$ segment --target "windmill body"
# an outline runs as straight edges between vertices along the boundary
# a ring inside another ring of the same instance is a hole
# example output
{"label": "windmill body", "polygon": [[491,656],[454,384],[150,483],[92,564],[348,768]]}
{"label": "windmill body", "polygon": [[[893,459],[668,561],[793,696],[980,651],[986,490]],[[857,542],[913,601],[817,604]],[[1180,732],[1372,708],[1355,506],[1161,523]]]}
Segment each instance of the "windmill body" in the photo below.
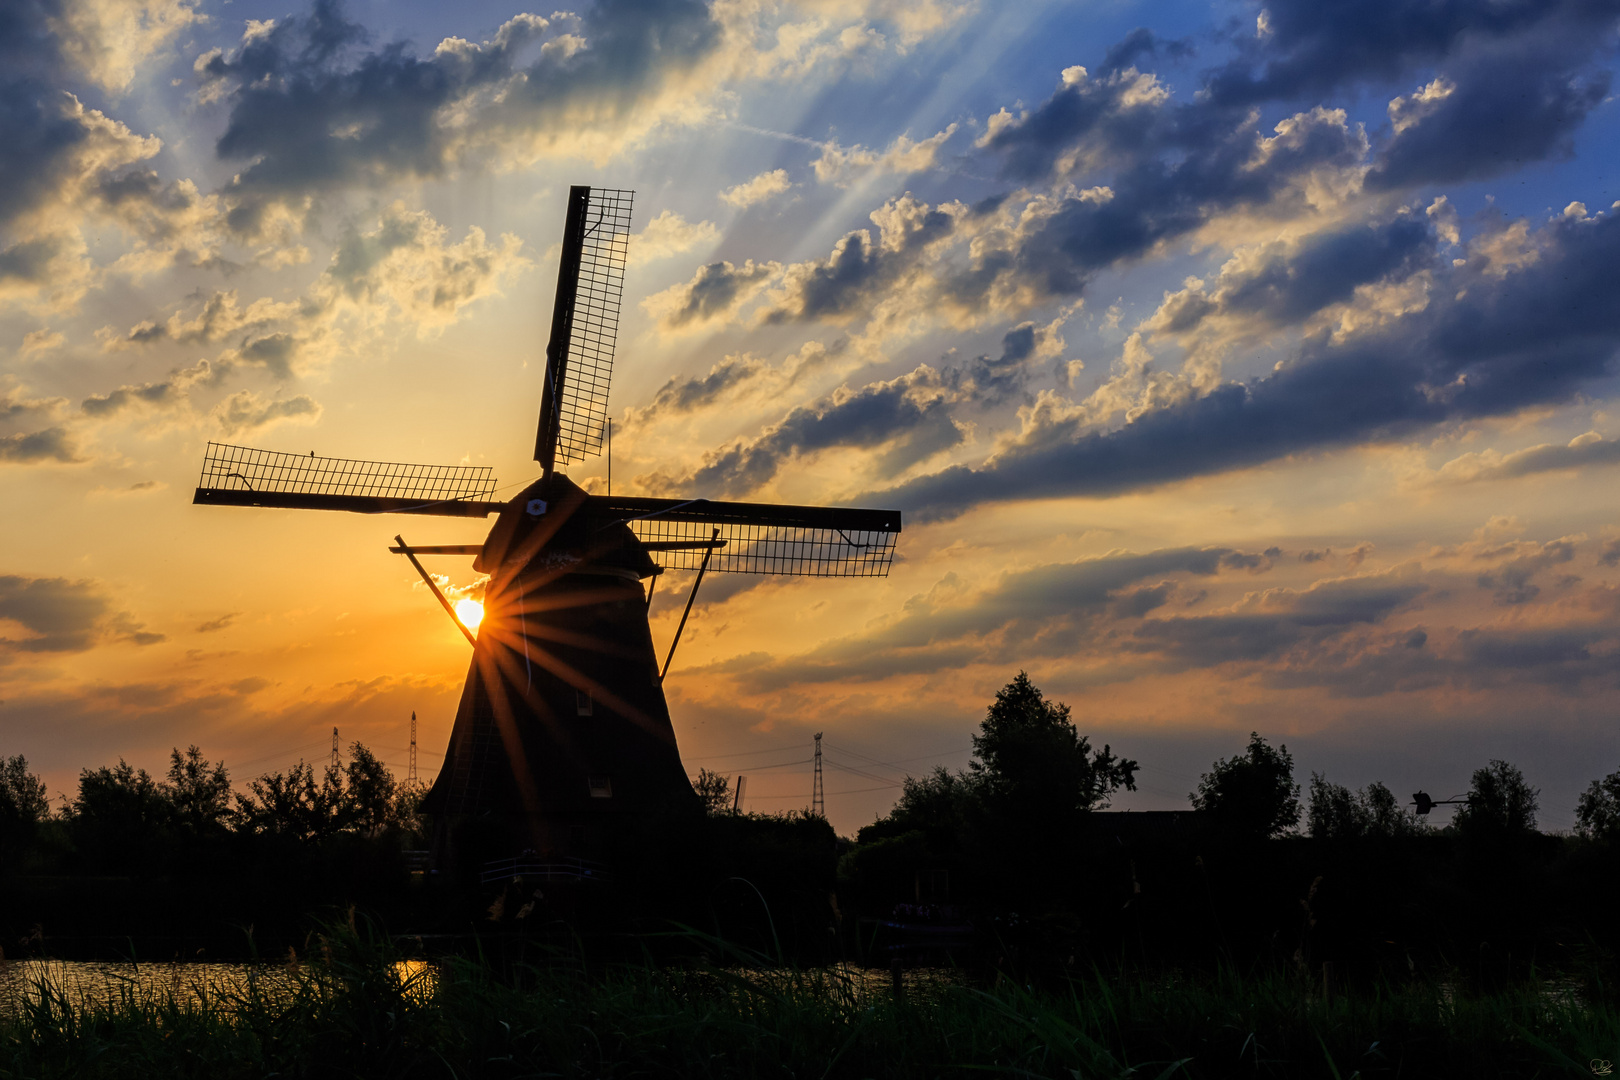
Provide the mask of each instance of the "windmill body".
{"label": "windmill body", "polygon": [[484,618],[473,641],[473,654],[442,768],[423,806],[435,819],[435,857],[464,864],[521,852],[594,858],[612,854],[636,824],[700,812],[678,752],[648,618],[652,586],[665,568],[738,572],[833,577],[886,576],[900,528],[898,511],[589,495],[557,468],[600,450],[629,235],[630,192],[571,188],[535,455],[543,475],[507,501],[494,501],[495,482],[486,467],[412,465],[324,458],[210,444],[194,502],[206,504],[480,517],[498,516],[483,545],[399,546],[439,596],[417,556],[474,555],[474,569],[487,575]]}

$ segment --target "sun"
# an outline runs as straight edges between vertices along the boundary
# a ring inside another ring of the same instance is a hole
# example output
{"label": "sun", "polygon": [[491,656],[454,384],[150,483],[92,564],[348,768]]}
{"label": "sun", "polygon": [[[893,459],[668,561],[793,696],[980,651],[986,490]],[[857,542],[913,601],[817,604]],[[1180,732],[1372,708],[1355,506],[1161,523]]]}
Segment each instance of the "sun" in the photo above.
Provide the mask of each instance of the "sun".
{"label": "sun", "polygon": [[455,605],[455,613],[460,622],[470,630],[476,630],[481,622],[484,614],[484,607],[481,602],[468,598],[464,598],[457,601]]}

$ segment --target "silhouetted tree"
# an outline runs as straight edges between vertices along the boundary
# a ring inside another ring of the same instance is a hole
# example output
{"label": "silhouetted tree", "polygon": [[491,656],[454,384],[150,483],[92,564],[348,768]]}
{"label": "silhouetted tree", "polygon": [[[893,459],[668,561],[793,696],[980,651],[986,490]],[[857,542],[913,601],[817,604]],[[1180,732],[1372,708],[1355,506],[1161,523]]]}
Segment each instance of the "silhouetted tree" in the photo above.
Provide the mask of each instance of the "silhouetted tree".
{"label": "silhouetted tree", "polygon": [[693,785],[708,814],[717,815],[731,812],[733,808],[733,801],[731,796],[729,778],[707,769],[700,768],[699,776]]}
{"label": "silhouetted tree", "polygon": [[1412,815],[1408,814],[1388,787],[1376,781],[1357,792],[1327,780],[1323,774],[1313,772],[1309,786],[1309,800],[1307,812],[1307,833],[1314,838],[1357,838],[1371,836],[1395,836],[1411,834],[1419,828]]}
{"label": "silhouetted tree", "polygon": [[38,825],[49,817],[49,806],[44,781],[29,772],[26,759],[20,755],[0,760],[0,845],[27,841],[34,833]]}
{"label": "silhouetted tree", "polygon": [[1275,836],[1294,826],[1300,817],[1299,785],[1293,782],[1293,761],[1284,744],[1273,750],[1257,733],[1251,733],[1246,753],[1214,762],[1211,772],[1203,774],[1197,791],[1189,795],[1194,808],[1205,812],[1213,822],[1237,835],[1267,838]]}
{"label": "silhouetted tree", "polygon": [[1608,840],[1620,840],[1620,769],[1599,780],[1593,780],[1586,792],[1579,797],[1576,812],[1576,833],[1589,839]]}
{"label": "silhouetted tree", "polygon": [[1066,704],[1047,701],[1023,671],[998,693],[973,741],[975,759],[969,763],[967,776],[995,829],[1066,828],[1075,826],[1080,812],[1108,807],[1110,796],[1121,787],[1133,791],[1136,762],[1114,756],[1109,746],[1092,752],[1088,738],[1078,733]]}
{"label": "silhouetted tree", "polygon": [[228,773],[223,763],[209,763],[202,755],[198,747],[192,744],[184,754],[176,748],[171,750],[171,761],[164,792],[171,804],[174,821],[194,833],[219,831],[232,815],[232,792]]}
{"label": "silhouetted tree", "polygon": [[922,778],[905,777],[900,798],[888,817],[895,833],[920,830],[936,837],[958,837],[966,830],[971,814],[970,805],[976,796],[973,780],[970,773],[952,773],[942,765]]}
{"label": "silhouetted tree", "polygon": [[321,782],[317,782],[314,767],[301,761],[284,772],[267,773],[249,783],[250,794],[239,797],[239,811],[245,825],[252,830],[302,840],[320,839],[339,830],[338,812],[343,796],[340,770],[328,765]]}
{"label": "silhouetted tree", "polygon": [[353,824],[363,830],[375,832],[397,823],[398,817],[397,795],[399,787],[387,766],[362,744],[357,741],[350,746],[350,760],[344,770],[347,784],[344,803],[339,815],[343,825]]}
{"label": "silhouetted tree", "polygon": [[159,855],[165,832],[172,818],[172,804],[162,786],[143,769],[135,769],[121,758],[117,766],[81,770],[78,794],[71,806],[71,832],[78,846],[98,869],[150,870],[153,859]]}
{"label": "silhouetted tree", "polygon": [[1459,807],[1452,823],[1460,833],[1477,838],[1495,838],[1524,834],[1535,830],[1539,791],[1530,788],[1521,771],[1510,763],[1497,759],[1474,772],[1466,803]]}
{"label": "silhouetted tree", "polygon": [[348,830],[375,832],[401,823],[405,798],[419,798],[416,793],[404,793],[388,767],[363,745],[357,741],[350,746],[350,761],[345,765],[328,764],[318,778],[314,766],[301,761],[284,772],[269,772],[250,782],[249,793],[238,797],[238,816],[248,830],[300,840],[317,840]]}

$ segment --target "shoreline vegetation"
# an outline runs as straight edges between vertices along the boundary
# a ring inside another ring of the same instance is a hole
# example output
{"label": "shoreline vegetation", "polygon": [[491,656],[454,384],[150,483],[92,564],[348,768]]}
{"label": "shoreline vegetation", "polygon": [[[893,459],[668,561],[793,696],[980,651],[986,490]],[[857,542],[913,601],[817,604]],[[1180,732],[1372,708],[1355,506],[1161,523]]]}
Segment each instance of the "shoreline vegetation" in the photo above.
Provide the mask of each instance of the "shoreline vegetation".
{"label": "shoreline vegetation", "polygon": [[1528,980],[1485,993],[1418,979],[1325,993],[1320,983],[1290,972],[1241,973],[1225,965],[1205,973],[1111,974],[1093,971],[1030,984],[996,973],[893,985],[838,965],[802,969],[780,965],[693,931],[671,931],[689,954],[684,962],[587,965],[580,955],[558,948],[511,963],[490,955],[405,963],[389,941],[364,923],[327,927],[304,960],[276,965],[267,977],[204,990],[200,996],[123,991],[105,1000],[79,1000],[41,983],[27,1001],[0,1013],[0,1079],[156,1076],[218,1080],[240,1077],[761,1077],[774,1076],[931,1078],[981,1073],[1062,1078],[1387,1077],[1599,1076],[1620,1054],[1620,1015],[1607,985]]}

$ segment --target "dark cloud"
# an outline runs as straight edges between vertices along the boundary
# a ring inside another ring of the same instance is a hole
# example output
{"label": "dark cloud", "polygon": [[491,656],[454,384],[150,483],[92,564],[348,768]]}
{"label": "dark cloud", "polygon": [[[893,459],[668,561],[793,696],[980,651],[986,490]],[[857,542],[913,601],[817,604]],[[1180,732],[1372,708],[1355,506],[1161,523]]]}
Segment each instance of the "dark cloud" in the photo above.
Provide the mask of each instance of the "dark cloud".
{"label": "dark cloud", "polygon": [[1295,324],[1330,305],[1349,301],[1359,286],[1403,279],[1436,263],[1439,244],[1427,221],[1413,214],[1400,214],[1390,221],[1310,235],[1291,250],[1272,252],[1221,277],[1210,296],[1194,289],[1174,295],[1161,311],[1157,328],[1172,332],[1187,332],[1209,315],[1224,314],[1252,318],[1274,327]]}
{"label": "dark cloud", "polygon": [[1572,56],[1563,43],[1517,42],[1509,49],[1494,50],[1449,73],[1451,79],[1431,85],[1439,93],[1431,103],[1416,101],[1418,94],[1400,99],[1413,117],[1379,153],[1365,184],[1371,190],[1395,190],[1429,183],[1470,181],[1521,168],[1524,164],[1573,154],[1572,133],[1608,94],[1611,78],[1606,70],[1585,70],[1591,43],[1583,41]]}
{"label": "dark cloud", "polygon": [[0,649],[29,652],[83,651],[93,647],[101,621],[109,614],[109,604],[104,594],[92,582],[53,578],[32,578],[15,575],[0,575],[0,617],[21,624],[32,636],[18,640],[0,637]]}
{"label": "dark cloud", "polygon": [[[1051,564],[1008,574],[964,603],[962,583],[950,574],[932,593],[912,598],[896,621],[824,645],[803,656],[776,662],[763,660],[752,666],[746,678],[756,689],[777,688],[797,682],[885,678],[897,673],[923,673],[980,662],[1014,663],[1037,656],[1070,655],[1094,643],[1098,628],[1112,617],[1133,618],[1167,604],[1179,589],[1171,574],[1205,579],[1250,566],[1252,554],[1225,547],[1164,549],[1147,553],[1119,552],[1071,563]],[[1262,560],[1251,564],[1262,571],[1269,564]]]}
{"label": "dark cloud", "polygon": [[1395,438],[1450,420],[1511,413],[1530,405],[1563,401],[1609,373],[1620,338],[1620,309],[1612,301],[1612,282],[1620,269],[1620,214],[1594,219],[1560,219],[1526,242],[1535,245],[1519,270],[1499,275],[1483,257],[1442,273],[1425,309],[1341,340],[1328,336],[1307,340],[1279,371],[1244,384],[1225,384],[1205,395],[1142,413],[1115,431],[1085,431],[1078,420],[1061,420],[977,469],[958,466],[861,499],[898,506],[930,520],[958,515],[979,502],[1070,495],[1105,495],[1263,463],[1282,456]]}
{"label": "dark cloud", "polygon": [[[72,153],[87,137],[87,130],[68,112],[61,88],[65,65],[51,23],[62,16],[59,4],[46,0],[20,0],[0,6],[0,145],[6,148],[0,156],[0,226],[5,226],[49,195],[69,169]],[[13,247],[0,254],[0,276],[21,274],[30,262],[28,253]]]}
{"label": "dark cloud", "polygon": [[[597,131],[623,120],[672,73],[689,69],[717,48],[721,30],[704,4],[691,0],[602,0],[562,27],[585,39],[586,48],[539,48],[560,38],[559,30],[546,19],[525,15],[510,20],[490,42],[442,46],[427,58],[418,57],[405,42],[365,49],[366,31],[348,20],[336,0],[318,0],[306,15],[287,18],[230,54],[216,53],[200,66],[203,77],[231,86],[229,121],[216,146],[221,159],[246,163],[226,192],[233,202],[231,226],[248,232],[257,229],[266,206],[341,187],[383,185],[404,178],[437,177],[489,150],[491,143],[468,144],[466,138],[562,141],[579,134],[578,125],[589,122]],[[476,125],[444,123],[444,109],[463,103],[479,112]]]}
{"label": "dark cloud", "polygon": [[724,399],[761,374],[765,365],[749,356],[729,356],[712,366],[705,376],[678,376],[670,379],[655,393],[652,401],[644,408],[632,409],[625,419],[629,424],[648,424],[656,417],[668,415],[682,415],[709,407]]}
{"label": "dark cloud", "polygon": [[946,370],[946,375],[971,392],[974,402],[983,406],[997,405],[1021,393],[1029,378],[1027,362],[1035,353],[1037,343],[1043,332],[1032,322],[1024,322],[1003,335],[1001,356],[995,358],[985,355],[978,356],[961,365]]}
{"label": "dark cloud", "polygon": [[[1122,147],[1119,132],[1110,133],[1098,150],[1111,162],[1123,162],[1107,179],[1107,186],[1069,195],[1024,231],[1012,249],[982,251],[974,266],[957,278],[952,292],[959,303],[981,304],[992,285],[1009,278],[1052,298],[1079,295],[1092,274],[1117,263],[1141,257],[1159,244],[1186,235],[1222,213],[1246,209],[1287,217],[1307,209],[1299,181],[1313,173],[1354,170],[1366,155],[1366,137],[1339,114],[1318,110],[1294,117],[1261,148],[1257,146],[1252,117],[1219,114],[1198,105],[1170,111],[1188,123],[1160,122],[1158,108],[1143,104],[1130,111],[1151,114],[1141,121],[1141,137]],[[1058,102],[1090,85],[1065,87],[1023,121],[1004,126],[987,144],[1009,152],[1007,167],[1012,174],[1031,179],[1047,173],[1067,159],[1078,139],[1047,116]]]}
{"label": "dark cloud", "polygon": [[83,400],[80,407],[86,415],[98,419],[113,416],[133,406],[144,405],[159,408],[173,408],[187,403],[192,387],[218,387],[235,369],[236,363],[228,358],[212,362],[204,359],[191,367],[175,369],[162,381],[125,385],[105,394],[93,395]]}
{"label": "dark cloud", "polygon": [[738,304],[752,294],[755,287],[771,278],[780,269],[774,264],[757,265],[750,259],[741,268],[726,260],[702,266],[692,280],[677,290],[669,307],[662,312],[661,321],[667,327],[674,328],[728,316]]}
{"label": "dark cloud", "polygon": [[78,457],[76,444],[68,432],[58,426],[33,432],[0,436],[0,463],[30,464],[48,461],[72,463],[82,460]]}
{"label": "dark cloud", "polygon": [[11,281],[34,283],[46,280],[52,264],[64,250],[65,242],[60,236],[48,236],[18,242],[0,249],[0,283]]}
{"label": "dark cloud", "polygon": [[1320,99],[1335,89],[1356,82],[1394,80],[1421,66],[1434,63],[1476,43],[1489,43],[1520,36],[1534,28],[1553,28],[1565,38],[1596,37],[1620,11],[1612,0],[1374,0],[1364,3],[1320,3],[1313,0],[1272,0],[1253,9],[1263,25],[1236,38],[1238,56],[1205,75],[1204,94],[1216,106],[1246,106],[1273,100]]}
{"label": "dark cloud", "polygon": [[1497,603],[1505,605],[1520,605],[1530,602],[1539,594],[1540,588],[1532,583],[1532,578],[1543,569],[1571,562],[1575,554],[1575,541],[1567,537],[1543,544],[1538,550],[1531,551],[1511,559],[1492,571],[1478,576],[1477,582],[1480,587],[1494,590],[1494,596]]}
{"label": "dark cloud", "polygon": [[0,619],[19,623],[30,635],[22,638],[0,637],[0,653],[84,652],[104,640],[129,641],[142,646],[163,641],[163,635],[147,632],[126,613],[113,612],[103,591],[92,582],[55,578],[36,578],[17,575],[0,575]]}
{"label": "dark cloud", "polygon": [[[787,276],[788,295],[783,303],[764,313],[765,322],[815,321],[842,322],[869,309],[875,298],[894,286],[904,272],[916,265],[929,246],[954,234],[955,219],[940,210],[921,207],[908,198],[890,204],[886,209],[897,210],[883,230],[882,243],[874,245],[868,230],[853,231],[840,239],[827,259],[795,264]],[[902,218],[906,210],[919,211]]]}
{"label": "dark cloud", "polygon": [[240,616],[241,612],[231,612],[214,619],[205,621],[196,627],[196,633],[209,633],[221,631],[231,626],[236,618]]}
{"label": "dark cloud", "polygon": [[886,448],[878,464],[891,474],[962,442],[964,435],[950,415],[950,399],[938,372],[925,366],[897,379],[870,384],[856,391],[840,390],[825,401],[795,409],[753,441],[740,442],[711,455],[690,477],[679,483],[680,489],[706,497],[744,494],[770,481],[789,459],[838,447]]}
{"label": "dark cloud", "polygon": [[1103,73],[1114,73],[1135,65],[1140,57],[1164,57],[1175,60],[1185,59],[1193,56],[1195,51],[1189,41],[1183,39],[1167,40],[1156,35],[1147,28],[1137,28],[1109,49],[1101,67]]}

